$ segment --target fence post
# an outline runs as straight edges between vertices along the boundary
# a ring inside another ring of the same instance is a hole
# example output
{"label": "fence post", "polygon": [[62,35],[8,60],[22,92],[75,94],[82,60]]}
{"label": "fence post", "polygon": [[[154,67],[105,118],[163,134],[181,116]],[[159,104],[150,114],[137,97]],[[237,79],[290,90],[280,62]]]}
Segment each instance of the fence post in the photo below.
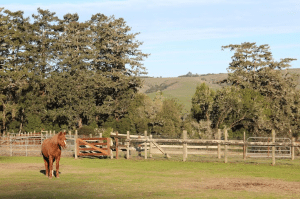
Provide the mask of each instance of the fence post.
{"label": "fence post", "polygon": [[[218,152],[217,150],[218,159],[222,158],[221,157],[221,146],[219,142],[218,144]],[[222,130],[218,129],[218,140],[221,140],[221,131]]]}
{"label": "fence post", "polygon": [[71,131],[69,131],[69,138],[71,139],[72,138],[71,133]]}
{"label": "fence post", "polygon": [[116,141],[116,159],[118,159],[119,153],[118,154],[119,148],[119,143],[118,136],[118,132],[117,130],[115,139]]}
{"label": "fence post", "polygon": [[183,162],[185,162],[187,158],[187,144],[185,140],[187,139],[187,132],[185,129],[183,132]]}
{"label": "fence post", "polygon": [[146,141],[145,141],[144,145],[144,149],[145,159],[147,159],[147,152],[148,154],[147,150],[148,152],[147,145],[148,144],[147,137],[147,131],[144,131],[144,137]]}
{"label": "fence post", "polygon": [[[130,154],[129,150],[130,144],[130,140],[129,142],[128,140],[126,144],[127,146],[126,155],[126,159],[129,159]],[[129,140],[130,138],[130,133],[131,132],[127,131],[127,139]]]}
{"label": "fence post", "polygon": [[[112,132],[111,132],[109,137],[110,139],[109,138],[110,144],[110,146],[114,146],[113,145],[113,143],[111,135],[112,135]],[[110,158],[113,159],[113,152],[111,147],[109,147],[111,148],[107,150],[110,150]]]}
{"label": "fence post", "polygon": [[243,141],[244,141],[243,152],[243,158],[245,161],[246,157],[246,134],[244,130]]}
{"label": "fence post", "polygon": [[295,142],[295,138],[293,136],[292,141],[292,146],[291,151],[292,155],[291,153],[291,159],[294,160],[295,152],[295,147],[294,146]]}
{"label": "fence post", "polygon": [[75,153],[75,159],[79,158],[78,157],[79,149],[78,151],[79,147],[79,141],[77,140],[78,138],[78,132],[79,131],[75,130],[74,141],[75,145],[74,149]]}
{"label": "fence post", "polygon": [[[274,167],[275,163],[275,146],[272,146],[272,164]],[[272,139],[273,145],[275,142],[275,131],[276,130],[272,129]]]}
{"label": "fence post", "polygon": [[7,135],[9,140],[11,153],[11,156],[13,156],[13,152],[12,149],[13,151],[12,146],[12,142],[11,137],[9,132],[7,132]]}
{"label": "fence post", "polygon": [[[225,148],[224,155],[225,160],[224,161],[225,163],[229,162],[227,161],[228,151],[228,146],[225,142]],[[228,133],[226,128],[224,132],[225,141],[226,143],[228,140]]]}
{"label": "fence post", "polygon": [[27,137],[25,142],[26,152],[26,158],[28,154],[28,147],[29,141],[28,143],[29,139],[28,141],[29,137]]}
{"label": "fence post", "polygon": [[152,134],[150,134],[149,137],[150,137],[149,148],[149,157],[152,158],[152,149],[153,151],[152,147],[153,149],[153,144],[151,140],[152,140]]}
{"label": "fence post", "polygon": [[41,135],[40,141],[41,139],[41,146],[43,142],[43,133],[41,132],[40,137]]}

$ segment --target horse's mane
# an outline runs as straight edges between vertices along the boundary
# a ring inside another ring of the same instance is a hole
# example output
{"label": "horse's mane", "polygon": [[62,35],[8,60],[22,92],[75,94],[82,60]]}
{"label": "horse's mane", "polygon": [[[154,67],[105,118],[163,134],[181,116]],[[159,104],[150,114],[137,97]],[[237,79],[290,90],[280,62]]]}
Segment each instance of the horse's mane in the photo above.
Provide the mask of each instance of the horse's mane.
{"label": "horse's mane", "polygon": [[50,140],[56,145],[58,145],[58,134],[57,134],[53,136]]}

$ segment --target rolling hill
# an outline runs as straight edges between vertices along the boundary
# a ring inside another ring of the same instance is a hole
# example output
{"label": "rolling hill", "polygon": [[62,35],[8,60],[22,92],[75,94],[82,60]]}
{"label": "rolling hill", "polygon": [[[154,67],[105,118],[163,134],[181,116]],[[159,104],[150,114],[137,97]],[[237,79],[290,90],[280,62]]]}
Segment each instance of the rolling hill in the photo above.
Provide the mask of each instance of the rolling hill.
{"label": "rolling hill", "polygon": [[[138,91],[146,94],[153,99],[158,91],[162,91],[163,96],[167,98],[174,98],[178,99],[178,101],[184,105],[184,112],[189,112],[191,108],[191,100],[196,90],[197,85],[204,82],[212,88],[216,90],[222,87],[218,82],[227,78],[228,74],[226,73],[220,73],[218,74],[212,74],[200,75],[196,77],[189,77],[183,76],[179,77],[163,78],[146,77],[142,79],[144,83],[142,88]],[[289,73],[300,74],[300,69],[288,69]],[[298,81],[299,88],[300,86],[300,78]]]}

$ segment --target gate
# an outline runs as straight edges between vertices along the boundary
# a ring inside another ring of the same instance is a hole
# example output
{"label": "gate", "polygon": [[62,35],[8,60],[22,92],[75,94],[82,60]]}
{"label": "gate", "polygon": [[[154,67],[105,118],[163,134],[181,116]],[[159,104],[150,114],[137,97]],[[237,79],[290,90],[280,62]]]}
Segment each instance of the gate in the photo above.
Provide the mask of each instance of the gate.
{"label": "gate", "polygon": [[111,151],[110,142],[110,138],[79,138],[76,140],[77,150],[77,156],[110,156],[110,149]]}
{"label": "gate", "polygon": [[[247,146],[246,155],[248,157],[272,157],[272,147],[270,146]],[[278,158],[290,158],[291,156],[291,147],[289,146],[275,146],[275,157]],[[247,140],[247,142],[272,142],[272,138],[270,137],[249,137]],[[276,143],[277,142],[286,143],[291,143],[291,140],[288,138],[275,138]]]}

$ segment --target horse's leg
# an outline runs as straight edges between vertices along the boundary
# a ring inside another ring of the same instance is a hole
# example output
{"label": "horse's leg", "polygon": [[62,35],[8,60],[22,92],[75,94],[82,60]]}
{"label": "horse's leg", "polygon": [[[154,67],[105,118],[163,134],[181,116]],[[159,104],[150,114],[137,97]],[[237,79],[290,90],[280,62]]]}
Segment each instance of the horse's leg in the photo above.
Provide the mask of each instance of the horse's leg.
{"label": "horse's leg", "polygon": [[45,171],[46,175],[45,173],[46,177],[48,177],[49,171],[49,163],[47,159],[45,159],[47,158],[43,156],[45,168]]}
{"label": "horse's leg", "polygon": [[59,178],[59,164],[60,158],[59,156],[56,160],[56,178]]}
{"label": "horse's leg", "polygon": [[53,171],[53,157],[51,156],[49,156],[49,179],[52,179]]}

